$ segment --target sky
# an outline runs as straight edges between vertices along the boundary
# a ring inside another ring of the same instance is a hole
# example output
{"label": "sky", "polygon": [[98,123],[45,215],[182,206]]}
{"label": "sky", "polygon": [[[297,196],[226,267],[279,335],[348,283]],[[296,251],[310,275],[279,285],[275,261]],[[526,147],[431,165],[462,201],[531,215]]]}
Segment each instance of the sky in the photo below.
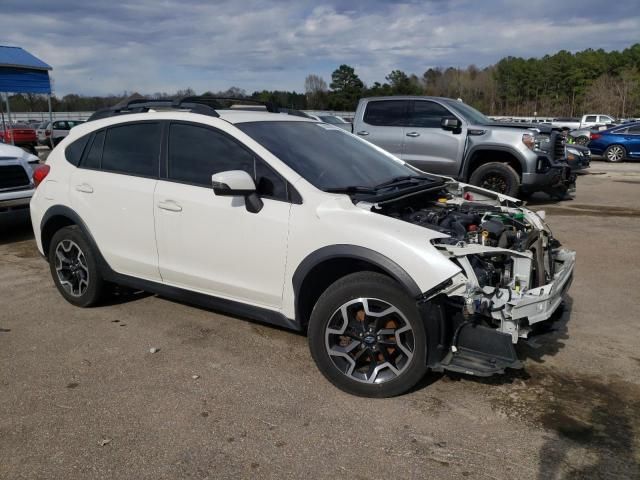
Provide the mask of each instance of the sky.
{"label": "sky", "polygon": [[59,96],[71,93],[90,95],[120,94],[124,91],[150,94],[192,88],[197,92],[226,90],[233,85],[251,92],[264,89],[304,91],[304,78],[311,73],[322,76],[329,85],[332,71],[344,63],[351,65],[366,84],[381,81],[394,68],[421,75],[430,67],[464,67],[472,63],[481,67],[494,63],[504,56],[539,57],[562,49],[576,51],[591,48],[620,50],[640,41],[640,10],[637,0],[532,0],[527,2],[512,0],[433,0],[413,1],[351,0],[320,2],[303,0],[289,1],[243,0],[228,1],[184,0],[97,1],[93,0],[0,0],[0,44],[23,47],[53,67],[54,92]]}

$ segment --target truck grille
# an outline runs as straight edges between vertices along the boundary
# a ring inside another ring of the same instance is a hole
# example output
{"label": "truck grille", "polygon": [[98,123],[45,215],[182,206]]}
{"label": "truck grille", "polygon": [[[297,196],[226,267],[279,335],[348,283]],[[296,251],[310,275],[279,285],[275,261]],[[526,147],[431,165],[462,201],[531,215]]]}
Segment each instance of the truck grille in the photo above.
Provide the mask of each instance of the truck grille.
{"label": "truck grille", "polygon": [[565,137],[561,134],[557,132],[553,132],[551,135],[552,151],[553,160],[561,160],[566,157],[565,146],[566,141]]}
{"label": "truck grille", "polygon": [[23,187],[27,187],[30,185],[30,181],[26,171],[21,165],[0,165],[0,190],[15,189]]}

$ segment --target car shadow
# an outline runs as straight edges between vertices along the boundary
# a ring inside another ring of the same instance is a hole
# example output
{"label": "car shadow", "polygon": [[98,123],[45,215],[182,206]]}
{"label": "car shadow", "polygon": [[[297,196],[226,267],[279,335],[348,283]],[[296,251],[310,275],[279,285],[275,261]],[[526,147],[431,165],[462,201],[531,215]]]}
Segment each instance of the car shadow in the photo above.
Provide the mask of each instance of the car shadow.
{"label": "car shadow", "polygon": [[3,245],[34,239],[34,235],[30,219],[30,215],[28,209],[15,211],[0,213],[0,245]]}

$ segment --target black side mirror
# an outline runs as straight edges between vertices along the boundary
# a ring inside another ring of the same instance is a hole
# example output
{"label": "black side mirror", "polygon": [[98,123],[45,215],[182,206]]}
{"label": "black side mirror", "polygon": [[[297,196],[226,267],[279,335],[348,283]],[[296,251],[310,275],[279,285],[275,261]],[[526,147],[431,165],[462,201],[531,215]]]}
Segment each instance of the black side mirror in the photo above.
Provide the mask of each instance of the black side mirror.
{"label": "black side mirror", "polygon": [[461,128],[461,123],[459,119],[454,117],[445,117],[441,119],[441,128],[445,130],[456,130]]}
{"label": "black side mirror", "polygon": [[255,184],[253,179],[247,172],[240,170],[222,172],[212,175],[212,185],[215,196],[240,196],[244,197],[247,211],[253,213],[257,213],[262,209],[264,205],[257,193]]}

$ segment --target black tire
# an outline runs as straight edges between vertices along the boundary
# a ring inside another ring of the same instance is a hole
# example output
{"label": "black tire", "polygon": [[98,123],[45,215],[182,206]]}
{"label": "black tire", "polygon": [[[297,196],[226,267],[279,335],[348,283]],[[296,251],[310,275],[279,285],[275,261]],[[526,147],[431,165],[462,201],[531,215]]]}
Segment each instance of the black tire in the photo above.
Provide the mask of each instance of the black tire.
{"label": "black tire", "polygon": [[[95,255],[84,235],[78,226],[73,225],[58,230],[51,239],[48,256],[51,274],[55,284],[61,294],[69,303],[81,307],[88,307],[96,305],[101,299],[105,290],[105,285],[97,265]],[[67,260],[62,260],[62,256],[66,256]],[[76,263],[71,262],[76,259]]]}
{"label": "black tire", "polygon": [[507,163],[493,162],[482,164],[472,174],[469,181],[470,184],[491,190],[508,196],[517,197],[520,184],[520,178],[517,172]]}
{"label": "black tire", "polygon": [[615,144],[608,146],[604,153],[604,157],[607,162],[618,163],[624,161],[627,156],[626,149],[621,145]]}
{"label": "black tire", "polygon": [[583,135],[579,135],[575,140],[575,143],[580,145],[585,146],[589,143],[590,139],[589,137]]}
{"label": "black tire", "polygon": [[[358,272],[344,277],[336,281],[320,296],[311,314],[308,331],[308,339],[312,356],[321,373],[338,388],[348,393],[360,396],[380,398],[396,396],[406,392],[422,379],[427,370],[426,360],[427,338],[424,324],[414,300],[393,280],[381,274],[370,272]],[[331,343],[338,338],[341,343],[332,347],[344,348],[351,360],[342,355],[330,355]],[[343,307],[348,316],[354,315],[345,321],[341,313]],[[343,332],[336,333],[335,327],[342,322]],[[343,346],[342,341],[350,342],[348,346]],[[392,312],[386,315],[380,315],[385,312]]]}

